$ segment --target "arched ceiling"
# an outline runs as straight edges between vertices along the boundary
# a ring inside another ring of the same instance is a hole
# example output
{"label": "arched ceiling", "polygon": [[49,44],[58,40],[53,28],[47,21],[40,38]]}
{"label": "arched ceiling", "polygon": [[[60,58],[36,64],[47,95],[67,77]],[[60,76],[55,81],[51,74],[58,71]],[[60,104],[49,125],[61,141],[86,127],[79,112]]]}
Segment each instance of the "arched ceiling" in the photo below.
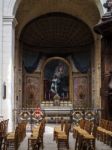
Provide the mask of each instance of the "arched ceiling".
{"label": "arched ceiling", "polygon": [[60,13],[51,13],[42,16],[36,19],[35,19],[25,26],[21,35],[21,37],[20,39],[22,43],[30,47],[35,47],[35,49],[50,48],[50,49],[55,48],[73,48],[87,45],[91,45],[93,42],[93,37],[91,32],[88,26],[80,20],[76,18],[66,14]]}
{"label": "arched ceiling", "polygon": [[22,0],[19,6],[17,11],[16,16],[18,23],[18,27],[17,25],[16,32],[17,38],[18,38],[24,26],[33,19],[45,14],[55,12],[59,12],[69,14],[78,18],[79,18],[88,25],[91,29],[92,30],[94,25],[99,21],[100,15],[98,8],[95,1],[93,0],[58,0],[26,0]]}

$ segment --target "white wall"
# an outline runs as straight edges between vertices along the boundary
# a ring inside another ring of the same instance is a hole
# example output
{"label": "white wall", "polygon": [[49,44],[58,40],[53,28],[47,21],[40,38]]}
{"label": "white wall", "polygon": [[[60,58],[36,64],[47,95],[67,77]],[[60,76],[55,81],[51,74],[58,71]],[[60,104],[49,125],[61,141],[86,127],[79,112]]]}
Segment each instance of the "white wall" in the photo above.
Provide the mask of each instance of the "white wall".
{"label": "white wall", "polygon": [[0,0],[0,116],[2,112],[1,113],[2,101],[2,49],[3,51],[2,46],[2,11],[3,11],[2,7],[3,9],[2,4],[2,0]]}
{"label": "white wall", "polygon": [[9,131],[11,131],[13,127],[13,115],[14,115],[12,111],[14,108],[14,63],[15,41],[14,43],[15,37],[15,25],[16,21],[15,18],[9,17],[4,17],[3,22],[3,66],[2,67],[3,71],[2,69],[3,75],[2,79],[6,84],[6,99],[2,100],[2,113],[4,117],[4,119],[9,119]]}

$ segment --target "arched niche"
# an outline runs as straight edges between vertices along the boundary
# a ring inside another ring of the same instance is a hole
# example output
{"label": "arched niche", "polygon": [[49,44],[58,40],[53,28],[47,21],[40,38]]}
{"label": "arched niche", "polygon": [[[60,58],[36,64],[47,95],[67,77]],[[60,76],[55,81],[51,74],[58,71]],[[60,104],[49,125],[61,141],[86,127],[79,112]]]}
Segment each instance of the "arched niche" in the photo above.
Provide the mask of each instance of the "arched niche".
{"label": "arched niche", "polygon": [[56,95],[58,95],[61,102],[62,101],[71,101],[72,99],[72,90],[71,92],[72,87],[71,80],[72,74],[71,67],[68,61],[65,59],[61,57],[50,57],[52,58],[48,58],[46,62],[44,63],[42,71],[42,92],[42,100],[47,101],[53,101]]}

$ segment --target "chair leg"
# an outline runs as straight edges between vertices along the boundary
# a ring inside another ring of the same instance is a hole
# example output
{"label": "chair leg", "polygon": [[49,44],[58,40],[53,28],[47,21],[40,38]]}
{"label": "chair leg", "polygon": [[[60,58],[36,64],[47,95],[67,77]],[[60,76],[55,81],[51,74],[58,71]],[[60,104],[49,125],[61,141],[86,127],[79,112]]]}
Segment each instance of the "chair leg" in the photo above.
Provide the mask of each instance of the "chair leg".
{"label": "chair leg", "polygon": [[69,142],[67,140],[66,145],[67,149],[69,149]]}
{"label": "chair leg", "polygon": [[78,144],[78,134],[76,137],[75,148],[75,150],[77,150]]}

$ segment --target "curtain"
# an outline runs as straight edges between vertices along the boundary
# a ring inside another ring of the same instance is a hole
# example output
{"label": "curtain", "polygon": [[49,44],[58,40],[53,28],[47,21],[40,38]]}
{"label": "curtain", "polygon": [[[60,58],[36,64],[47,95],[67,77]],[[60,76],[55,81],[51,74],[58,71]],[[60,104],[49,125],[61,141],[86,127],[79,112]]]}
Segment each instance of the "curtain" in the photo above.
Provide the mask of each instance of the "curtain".
{"label": "curtain", "polygon": [[25,68],[28,73],[31,73],[37,68],[39,60],[39,53],[34,52],[30,51],[31,52],[27,51],[24,51],[23,54],[23,63]]}
{"label": "curtain", "polygon": [[89,71],[90,67],[91,57],[90,56],[90,52],[76,52],[78,53],[74,53],[72,56],[74,64],[78,70],[82,73],[87,73]]}

